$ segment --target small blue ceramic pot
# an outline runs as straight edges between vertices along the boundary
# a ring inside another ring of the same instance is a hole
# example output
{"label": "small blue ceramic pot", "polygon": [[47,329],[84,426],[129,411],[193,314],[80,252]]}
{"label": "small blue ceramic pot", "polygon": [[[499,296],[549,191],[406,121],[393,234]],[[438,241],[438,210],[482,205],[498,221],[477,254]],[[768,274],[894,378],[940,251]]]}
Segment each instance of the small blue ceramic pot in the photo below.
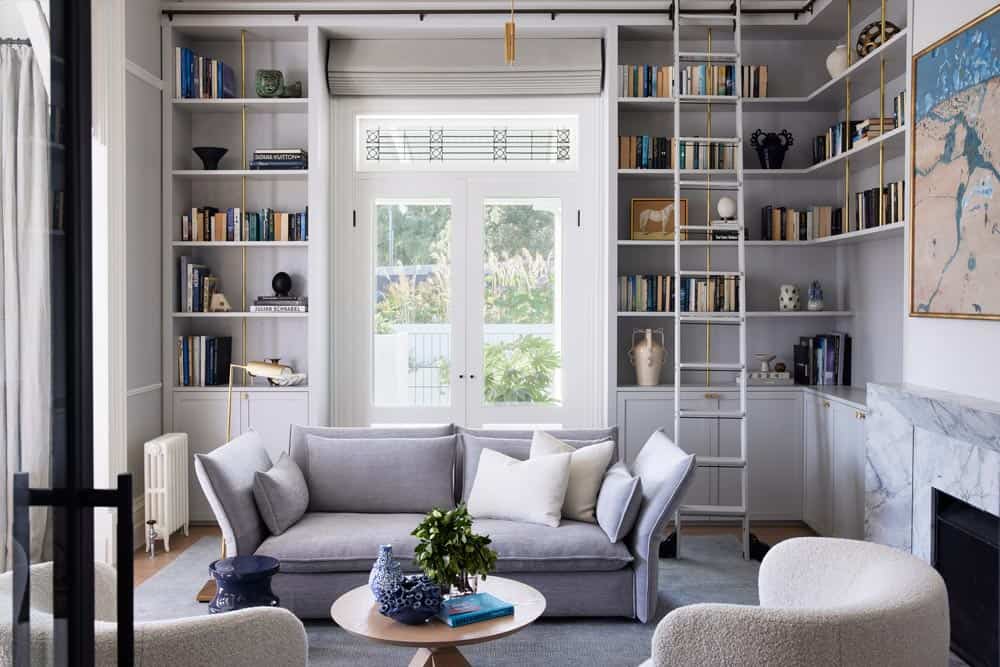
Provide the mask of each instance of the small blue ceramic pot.
{"label": "small blue ceramic pot", "polygon": [[377,599],[380,613],[400,623],[411,625],[419,625],[424,623],[439,611],[443,602],[443,596],[440,587],[424,575],[414,575],[402,578],[396,587],[383,589]]}

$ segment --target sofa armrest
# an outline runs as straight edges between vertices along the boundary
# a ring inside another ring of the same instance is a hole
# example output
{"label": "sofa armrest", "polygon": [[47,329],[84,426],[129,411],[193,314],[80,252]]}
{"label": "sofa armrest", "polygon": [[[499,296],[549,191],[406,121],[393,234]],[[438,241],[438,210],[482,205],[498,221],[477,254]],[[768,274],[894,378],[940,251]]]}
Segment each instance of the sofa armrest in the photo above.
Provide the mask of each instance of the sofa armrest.
{"label": "sofa armrest", "polygon": [[[136,665],[197,665],[230,666],[259,664],[280,667],[304,667],[307,663],[307,638],[303,624],[287,609],[258,607],[227,613],[137,624],[135,630]],[[114,635],[105,637],[112,642],[116,641]]]}
{"label": "sofa armrest", "polygon": [[695,604],[675,609],[661,621],[654,632],[652,643],[652,662],[655,667],[696,665],[706,667],[736,665],[808,665],[822,667],[838,665],[838,625],[832,615],[811,611],[779,609],[727,604]]}
{"label": "sofa armrest", "polygon": [[626,539],[634,558],[636,618],[646,623],[653,618],[656,610],[659,548],[667,522],[678,507],[694,475],[694,456],[686,453],[674,444],[660,429],[652,435],[639,453],[633,465],[633,472],[641,478],[643,499],[634,527]]}

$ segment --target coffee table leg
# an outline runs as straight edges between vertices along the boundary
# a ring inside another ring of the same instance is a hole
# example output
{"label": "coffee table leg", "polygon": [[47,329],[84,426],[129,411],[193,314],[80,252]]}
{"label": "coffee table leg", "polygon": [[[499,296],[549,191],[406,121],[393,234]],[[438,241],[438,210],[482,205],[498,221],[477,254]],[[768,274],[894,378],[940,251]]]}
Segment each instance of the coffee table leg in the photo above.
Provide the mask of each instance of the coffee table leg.
{"label": "coffee table leg", "polygon": [[459,651],[456,647],[443,647],[442,648],[432,649],[422,648],[417,651],[410,663],[409,667],[471,667],[469,663]]}

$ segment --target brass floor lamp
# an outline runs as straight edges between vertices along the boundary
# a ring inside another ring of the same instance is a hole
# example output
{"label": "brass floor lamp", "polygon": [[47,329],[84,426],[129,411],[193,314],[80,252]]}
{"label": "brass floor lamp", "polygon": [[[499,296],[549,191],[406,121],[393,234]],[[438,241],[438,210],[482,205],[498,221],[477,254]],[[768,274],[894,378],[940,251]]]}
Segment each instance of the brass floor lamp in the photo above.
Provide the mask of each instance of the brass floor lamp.
{"label": "brass floor lamp", "polygon": [[[293,372],[290,367],[280,364],[271,362],[251,361],[244,365],[236,364],[230,364],[227,398],[226,425],[226,440],[227,444],[231,439],[231,426],[233,382],[235,369],[243,370],[252,378],[259,377],[272,379],[288,375]],[[214,579],[208,579],[196,596],[198,602],[209,603],[216,595],[216,584]],[[226,547],[224,536],[221,540],[221,553],[220,558],[226,558]]]}

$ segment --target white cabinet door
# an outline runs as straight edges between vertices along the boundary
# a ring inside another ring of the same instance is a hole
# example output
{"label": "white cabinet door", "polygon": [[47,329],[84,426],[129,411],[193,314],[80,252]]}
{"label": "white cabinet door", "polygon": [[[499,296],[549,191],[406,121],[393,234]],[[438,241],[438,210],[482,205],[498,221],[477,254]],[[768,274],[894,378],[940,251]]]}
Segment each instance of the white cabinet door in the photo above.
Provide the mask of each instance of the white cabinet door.
{"label": "white cabinet door", "polygon": [[[750,515],[753,520],[803,520],[803,498],[802,396],[800,392],[773,391],[748,393],[748,440]],[[741,475],[738,469],[721,469],[719,473],[719,503],[725,505],[739,505],[741,501]],[[740,455],[739,420],[720,420],[719,457],[736,457]],[[739,411],[739,399],[728,395],[719,403],[722,411]]]}
{"label": "white cabinet door", "polygon": [[[194,470],[194,454],[211,452],[226,442],[226,429],[225,422],[227,406],[227,397],[225,392],[209,391],[176,391],[173,395],[173,420],[172,431],[187,433],[189,445],[189,504],[191,521],[214,521],[214,516],[202,491]],[[233,401],[232,437],[236,437],[241,431],[241,421],[239,395],[234,392]]]}
{"label": "white cabinet door", "polygon": [[803,520],[820,535],[831,535],[833,527],[832,514],[832,490],[833,486],[832,469],[832,444],[834,433],[830,401],[814,395],[806,395],[804,415],[804,487]]}
{"label": "white cabinet door", "polygon": [[856,539],[864,539],[864,488],[865,454],[863,413],[847,405],[833,403],[832,411],[834,427],[833,452],[833,535],[837,537]]}
{"label": "white cabinet door", "polygon": [[247,392],[245,430],[251,428],[261,434],[272,461],[276,461],[281,452],[288,452],[290,429],[293,424],[309,424],[308,392]]}
{"label": "white cabinet door", "polygon": [[[674,403],[672,394],[660,392],[619,392],[618,411],[619,436],[624,447],[625,462],[631,464],[647,439],[656,430],[661,428],[673,438],[673,423]],[[705,456],[715,456],[717,428],[715,419],[681,420],[682,436],[680,446],[687,452]],[[685,504],[714,504],[717,477],[714,470],[698,468],[695,473],[695,477],[684,499]],[[704,410],[717,410],[717,400],[682,397],[681,409]]]}

